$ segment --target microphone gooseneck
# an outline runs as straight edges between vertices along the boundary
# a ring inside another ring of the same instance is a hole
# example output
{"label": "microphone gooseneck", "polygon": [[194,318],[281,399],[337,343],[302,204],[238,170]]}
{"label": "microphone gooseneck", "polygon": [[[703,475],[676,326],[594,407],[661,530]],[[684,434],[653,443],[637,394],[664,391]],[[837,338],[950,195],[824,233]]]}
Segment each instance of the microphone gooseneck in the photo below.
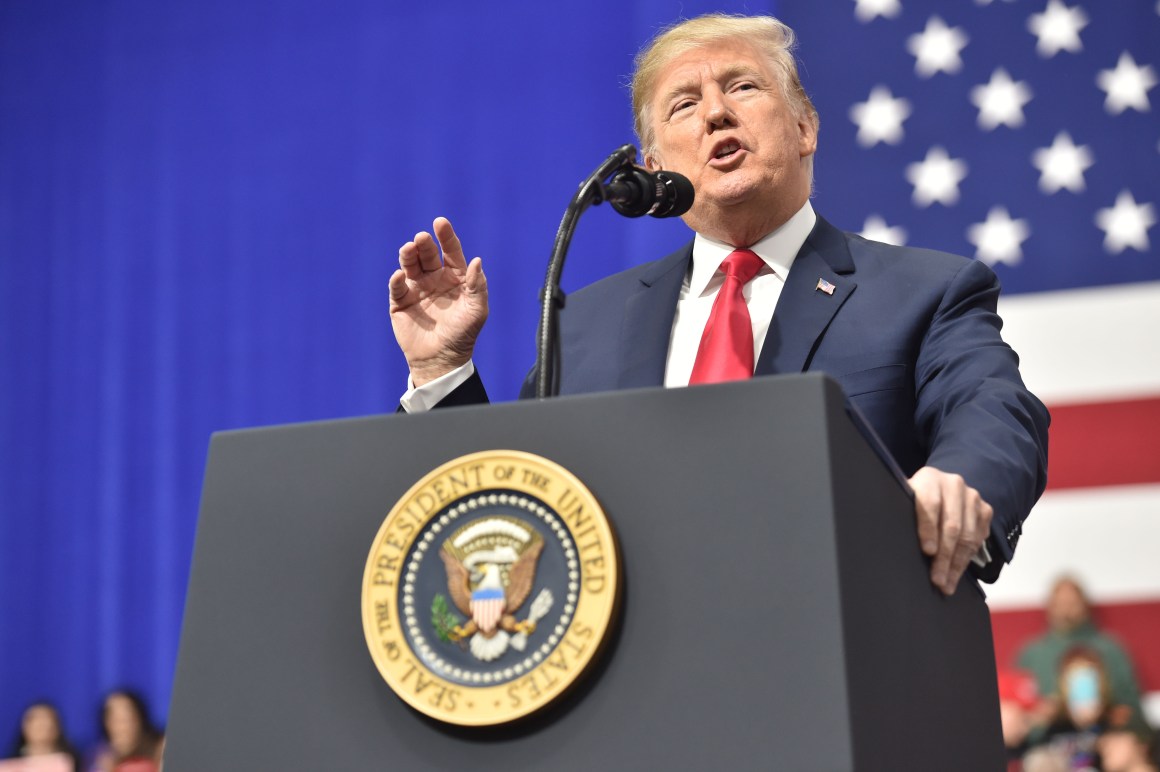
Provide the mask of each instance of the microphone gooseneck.
{"label": "microphone gooseneck", "polygon": [[558,395],[559,389],[558,317],[566,299],[559,286],[564,261],[580,215],[590,206],[607,200],[620,215],[639,217],[647,214],[657,218],[680,216],[690,209],[694,200],[694,190],[690,181],[678,173],[665,171],[651,172],[635,164],[637,149],[631,145],[624,145],[613,153],[582,182],[567,208],[558,229],[541,296],[541,315],[537,335],[537,360],[534,374],[536,397],[541,398]]}

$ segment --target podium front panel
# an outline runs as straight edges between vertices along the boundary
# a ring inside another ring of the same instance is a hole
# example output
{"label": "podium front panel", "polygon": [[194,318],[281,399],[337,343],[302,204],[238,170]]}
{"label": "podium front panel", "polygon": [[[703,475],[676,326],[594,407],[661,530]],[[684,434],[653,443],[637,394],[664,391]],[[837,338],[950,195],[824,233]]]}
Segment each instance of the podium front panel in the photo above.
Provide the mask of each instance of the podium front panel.
{"label": "podium front panel", "polygon": [[[990,644],[985,605],[973,586],[944,601],[925,581],[906,492],[855,431],[834,382],[811,375],[687,389],[645,390],[239,431],[216,434],[211,443],[167,742],[167,770],[432,768],[517,769],[765,768],[802,770],[903,769],[913,729],[873,717],[896,709],[920,717],[930,660],[956,661],[965,646],[958,677],[994,684],[994,665],[977,647]],[[533,452],[565,467],[591,488],[616,528],[623,557],[624,593],[620,623],[600,663],[564,702],[516,725],[483,730],[449,728],[408,708],[381,679],[367,650],[361,620],[360,590],[366,557],[386,514],[412,484],[443,463],[468,453],[501,449]],[[886,644],[910,631],[879,628],[930,618],[974,640],[937,652]],[[933,743],[965,744],[951,737],[984,738],[989,760],[998,720],[975,727],[959,715],[959,726],[934,730]],[[940,759],[940,770],[987,768],[961,765]],[[874,586],[905,588],[876,599]]]}

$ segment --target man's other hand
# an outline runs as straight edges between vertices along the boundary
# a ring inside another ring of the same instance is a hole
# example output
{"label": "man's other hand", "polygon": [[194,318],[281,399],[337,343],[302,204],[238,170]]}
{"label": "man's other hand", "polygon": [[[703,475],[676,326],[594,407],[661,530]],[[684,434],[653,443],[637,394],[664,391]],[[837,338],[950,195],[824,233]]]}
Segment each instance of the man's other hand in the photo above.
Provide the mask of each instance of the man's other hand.
{"label": "man's other hand", "polygon": [[465,364],[472,358],[475,342],[488,316],[487,283],[478,257],[467,263],[462,246],[450,222],[440,216],[433,223],[434,238],[428,232],[421,232],[399,249],[399,266],[389,281],[391,323],[396,339],[406,358],[414,385],[420,386]]}
{"label": "man's other hand", "polygon": [[957,474],[950,474],[928,466],[918,470],[909,480],[914,491],[918,535],[923,552],[932,558],[931,581],[946,595],[952,595],[962,575],[988,536],[993,515],[993,508]]}

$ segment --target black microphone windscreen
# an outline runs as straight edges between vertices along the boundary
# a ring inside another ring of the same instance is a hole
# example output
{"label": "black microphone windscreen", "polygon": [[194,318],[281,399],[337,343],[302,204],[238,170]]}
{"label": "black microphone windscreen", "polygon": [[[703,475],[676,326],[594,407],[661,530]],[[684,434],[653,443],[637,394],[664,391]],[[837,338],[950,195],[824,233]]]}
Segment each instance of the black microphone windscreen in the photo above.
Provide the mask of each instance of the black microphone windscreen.
{"label": "black microphone windscreen", "polygon": [[691,180],[676,172],[662,170],[656,173],[656,178],[660,185],[662,191],[660,199],[654,209],[650,212],[651,216],[660,218],[681,216],[692,207],[695,197],[695,193]]}

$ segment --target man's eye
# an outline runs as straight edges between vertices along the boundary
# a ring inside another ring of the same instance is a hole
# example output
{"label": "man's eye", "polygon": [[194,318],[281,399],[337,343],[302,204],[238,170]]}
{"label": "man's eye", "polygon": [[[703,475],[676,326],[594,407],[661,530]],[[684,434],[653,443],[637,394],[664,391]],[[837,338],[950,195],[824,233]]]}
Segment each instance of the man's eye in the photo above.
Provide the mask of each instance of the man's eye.
{"label": "man's eye", "polygon": [[692,100],[682,100],[674,105],[672,112],[676,113],[691,107],[695,104]]}
{"label": "man's eye", "polygon": [[740,82],[734,86],[734,90],[741,91],[752,90],[756,88],[756,84],[749,82]]}

